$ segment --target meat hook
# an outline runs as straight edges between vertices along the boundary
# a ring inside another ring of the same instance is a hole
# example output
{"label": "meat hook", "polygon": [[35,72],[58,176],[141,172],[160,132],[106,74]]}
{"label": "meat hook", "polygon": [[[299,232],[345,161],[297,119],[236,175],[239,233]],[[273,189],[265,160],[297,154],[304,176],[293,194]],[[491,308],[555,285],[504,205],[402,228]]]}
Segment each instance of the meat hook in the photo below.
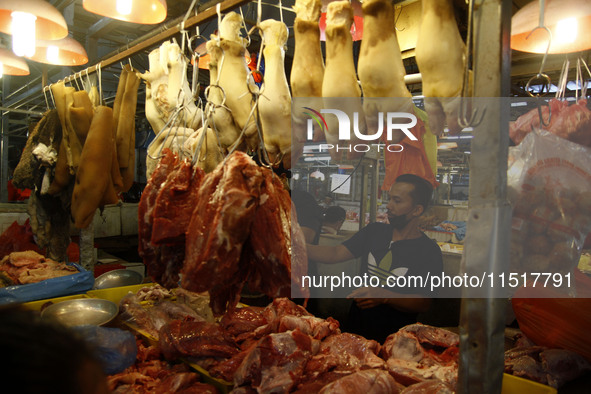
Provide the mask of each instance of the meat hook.
{"label": "meat hook", "polygon": [[465,49],[464,70],[464,79],[461,92],[458,119],[458,125],[463,128],[474,127],[478,126],[482,121],[486,112],[486,108],[482,111],[480,118],[477,119],[478,108],[476,109],[468,115],[468,111],[472,109],[471,100],[467,104],[465,98],[472,96],[469,90],[469,77],[472,52],[473,18],[474,10],[474,0],[469,0],[467,35],[467,41]]}

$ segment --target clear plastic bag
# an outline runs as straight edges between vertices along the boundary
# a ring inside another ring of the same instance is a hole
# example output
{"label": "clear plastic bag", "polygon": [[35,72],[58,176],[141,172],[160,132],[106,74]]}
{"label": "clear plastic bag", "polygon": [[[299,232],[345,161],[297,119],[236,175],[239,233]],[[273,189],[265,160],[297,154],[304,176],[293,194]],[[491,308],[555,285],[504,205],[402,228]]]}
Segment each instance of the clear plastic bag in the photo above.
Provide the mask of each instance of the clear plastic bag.
{"label": "clear plastic bag", "polygon": [[[509,198],[513,207],[512,233],[510,255],[511,260],[510,265],[512,272],[525,273],[571,273],[578,263],[583,243],[587,234],[591,229],[591,149],[582,146],[563,139],[544,130],[537,130],[527,135],[521,144],[510,151],[510,164],[508,174]],[[565,281],[563,288],[570,296],[574,295],[574,280],[569,287]]]}

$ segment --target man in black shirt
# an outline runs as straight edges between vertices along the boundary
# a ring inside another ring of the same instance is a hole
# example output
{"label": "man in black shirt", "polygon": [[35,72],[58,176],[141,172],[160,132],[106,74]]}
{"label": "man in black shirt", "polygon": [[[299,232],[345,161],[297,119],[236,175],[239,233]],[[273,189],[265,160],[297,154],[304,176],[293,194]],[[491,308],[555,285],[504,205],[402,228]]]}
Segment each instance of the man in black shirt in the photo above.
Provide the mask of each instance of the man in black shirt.
{"label": "man in black shirt", "polygon": [[308,258],[325,263],[336,263],[362,256],[363,261],[360,273],[378,277],[382,286],[355,289],[349,297],[356,299],[350,311],[349,324],[345,329],[382,343],[388,335],[406,325],[416,322],[417,313],[427,311],[431,304],[431,299],[425,289],[417,287],[393,287],[385,285],[388,278],[419,276],[426,278],[428,274],[440,275],[443,267],[442,256],[439,246],[418,229],[419,218],[427,208],[433,191],[429,182],[415,175],[405,174],[398,177],[389,192],[389,201],[387,206],[389,223],[372,223],[365,227],[351,238],[339,246],[320,246],[308,245]]}

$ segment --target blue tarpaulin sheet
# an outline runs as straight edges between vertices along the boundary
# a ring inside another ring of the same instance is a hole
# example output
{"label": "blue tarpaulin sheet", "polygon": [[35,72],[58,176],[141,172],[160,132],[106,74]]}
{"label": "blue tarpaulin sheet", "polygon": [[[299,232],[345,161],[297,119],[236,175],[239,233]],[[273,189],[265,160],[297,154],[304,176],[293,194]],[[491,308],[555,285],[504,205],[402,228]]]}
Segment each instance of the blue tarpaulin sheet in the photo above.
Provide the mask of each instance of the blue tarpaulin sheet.
{"label": "blue tarpaulin sheet", "polygon": [[0,288],[0,304],[26,302],[75,294],[84,293],[92,288],[94,284],[94,276],[91,271],[87,271],[77,264],[69,263],[77,268],[79,272],[71,275],[48,279],[40,282],[22,285],[17,285]]}

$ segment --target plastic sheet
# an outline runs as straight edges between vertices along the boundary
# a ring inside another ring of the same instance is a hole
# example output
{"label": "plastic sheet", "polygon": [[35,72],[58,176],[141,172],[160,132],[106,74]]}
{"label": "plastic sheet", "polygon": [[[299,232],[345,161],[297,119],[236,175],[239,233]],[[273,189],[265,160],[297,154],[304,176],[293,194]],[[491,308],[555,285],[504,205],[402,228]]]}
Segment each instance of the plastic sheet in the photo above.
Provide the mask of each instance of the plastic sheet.
{"label": "plastic sheet", "polygon": [[94,277],[92,271],[87,271],[77,264],[72,263],[68,265],[74,265],[79,272],[74,274],[45,280],[40,282],[22,285],[9,286],[4,288],[0,288],[0,305],[3,304],[19,302],[26,302],[69,295],[73,294],[84,293],[92,288],[94,284]]}
{"label": "plastic sheet", "polygon": [[82,326],[74,328],[82,338],[90,344],[103,367],[105,373],[109,375],[120,373],[135,363],[137,354],[137,349],[135,337],[131,332],[122,330],[117,328],[111,328],[95,326]]}

